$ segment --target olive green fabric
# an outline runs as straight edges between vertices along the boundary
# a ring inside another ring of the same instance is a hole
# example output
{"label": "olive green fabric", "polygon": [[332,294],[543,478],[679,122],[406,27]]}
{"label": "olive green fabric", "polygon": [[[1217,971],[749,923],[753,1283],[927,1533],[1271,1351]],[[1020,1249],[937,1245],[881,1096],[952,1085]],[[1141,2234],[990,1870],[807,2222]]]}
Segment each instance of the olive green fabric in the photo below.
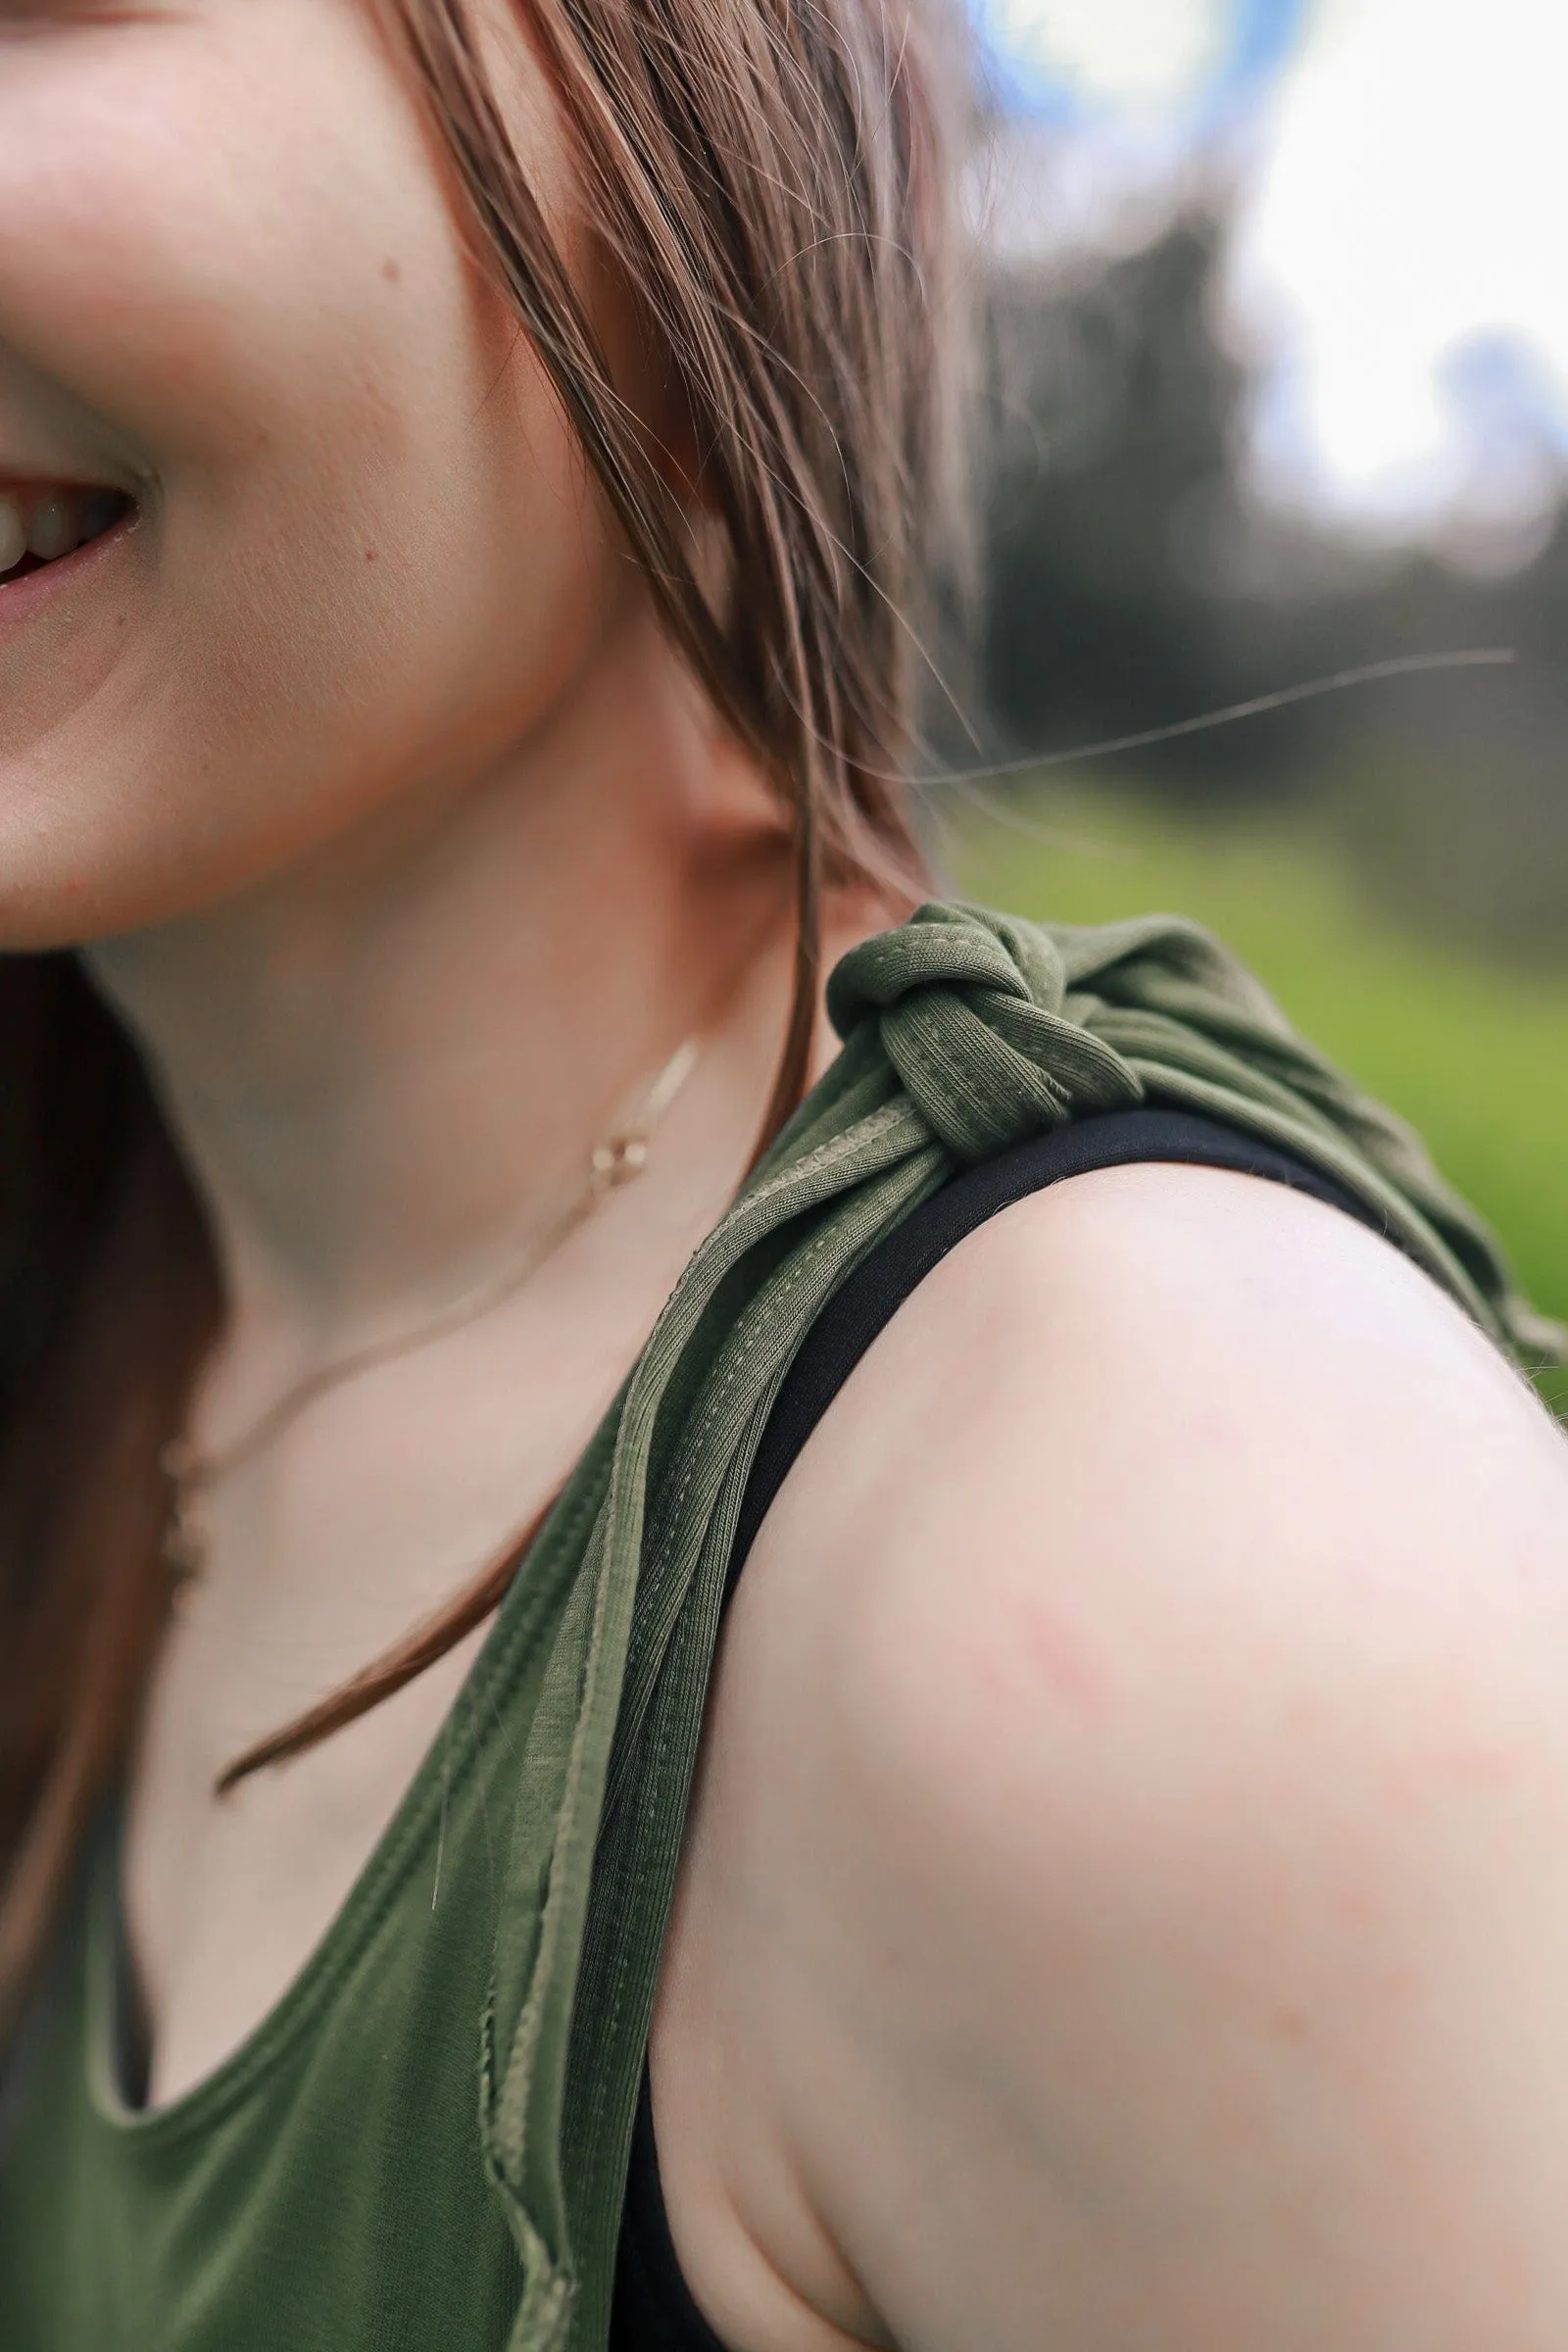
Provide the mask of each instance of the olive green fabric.
{"label": "olive green fabric", "polygon": [[24,2032],[10,2098],[22,2118],[14,2138],[0,2122],[0,2345],[4,2352],[505,2352],[523,2282],[514,2233],[485,2175],[478,2107],[478,2037],[498,1937],[507,1934],[517,1887],[508,1867],[517,1750],[531,1738],[561,1601],[606,1490],[610,1446],[602,1432],[528,1579],[519,1581],[389,1832],[307,1968],[250,2039],[188,2096],[147,2114],[127,2109],[122,2094],[118,2029],[118,1838],[109,1823],[88,1856],[80,1914],[72,1921],[42,2018]]}
{"label": "olive green fabric", "polygon": [[1414,1139],[1296,1040],[1261,990],[1199,930],[1165,917],[1091,931],[1038,928],[960,906],[934,905],[846,957],[828,992],[845,1050],[682,1279],[622,1395],[507,1601],[457,1714],[307,1976],[235,2060],[180,2106],[140,2120],[119,2111],[107,2081],[103,1936],[61,1971],[62,1999],[19,2137],[0,2167],[0,2339],[7,2351],[249,2352],[251,2347],[508,2346],[511,2352],[599,2352],[604,2343],[627,2148],[733,1530],[746,1476],[778,1383],[821,1304],[869,1248],[955,1168],[1063,1120],[1147,1100],[1185,1104],[1283,1145],[1369,1201],[1401,1244],[1501,1346],[1534,1359],[1559,1340],[1513,1295],[1492,1240],[1436,1177]]}

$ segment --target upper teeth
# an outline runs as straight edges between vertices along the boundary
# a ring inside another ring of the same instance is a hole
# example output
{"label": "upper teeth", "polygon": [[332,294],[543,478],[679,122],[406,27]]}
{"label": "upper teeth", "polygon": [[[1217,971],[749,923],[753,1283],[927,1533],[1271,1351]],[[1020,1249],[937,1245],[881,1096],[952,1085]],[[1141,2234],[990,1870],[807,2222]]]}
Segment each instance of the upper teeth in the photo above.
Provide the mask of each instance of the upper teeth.
{"label": "upper teeth", "polygon": [[29,552],[42,561],[54,561],[74,549],[78,536],[75,499],[56,494],[47,494],[34,502],[27,528],[27,547]]}
{"label": "upper teeth", "polygon": [[52,488],[31,492],[0,493],[0,574],[12,568],[28,553],[43,562],[52,562],[74,551],[82,537],[83,504],[93,493]]}

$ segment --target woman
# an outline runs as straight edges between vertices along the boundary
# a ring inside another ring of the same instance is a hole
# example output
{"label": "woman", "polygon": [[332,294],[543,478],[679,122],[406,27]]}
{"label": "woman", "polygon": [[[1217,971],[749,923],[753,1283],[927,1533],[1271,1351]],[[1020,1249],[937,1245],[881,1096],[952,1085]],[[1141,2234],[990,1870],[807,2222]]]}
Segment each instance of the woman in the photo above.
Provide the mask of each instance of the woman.
{"label": "woman", "polygon": [[1220,953],[1179,923],[1054,936],[940,906],[894,930],[924,887],[900,800],[920,530],[938,505],[945,208],[934,36],[872,0],[361,6],[360,0],[21,0],[0,19],[0,896],[7,1072],[0,1963],[9,2052],[0,2138],[0,2340],[8,2349],[680,2345],[775,2352],[849,2344],[1556,2349],[1568,2328],[1568,1928],[1557,1866],[1568,1804],[1564,1447],[1502,1354],[1541,1342],[1483,1236],[1395,1128],[1318,1064]]}

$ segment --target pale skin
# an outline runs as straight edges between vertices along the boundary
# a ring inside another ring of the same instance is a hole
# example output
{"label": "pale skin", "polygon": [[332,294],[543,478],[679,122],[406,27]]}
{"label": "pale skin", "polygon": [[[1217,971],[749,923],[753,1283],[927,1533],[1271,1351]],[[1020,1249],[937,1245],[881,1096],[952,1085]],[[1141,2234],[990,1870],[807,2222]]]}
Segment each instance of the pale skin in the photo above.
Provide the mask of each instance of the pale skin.
{"label": "pale skin", "polygon": [[[723,1646],[653,2042],[656,2120],[673,2231],[692,2288],[734,2352],[1061,2347],[1061,2352],[1560,2352],[1568,2322],[1568,1449],[1526,1392],[1429,1284],[1348,1220],[1270,1188],[1201,1171],[1131,1169],[1076,1180],[965,1242],[878,1341],[794,1471],[756,1546]],[[532,355],[467,259],[439,163],[392,61],[351,0],[203,0],[128,10],[0,0],[0,493],[27,502],[114,489],[136,506],[102,541],[0,592],[0,945],[76,944],[148,1054],[220,1239],[230,1313],[197,1398],[194,1435],[220,1446],[310,1366],[417,1320],[555,1219],[596,1136],[693,1026],[708,1042],[649,1169],[505,1308],[326,1398],[214,1498],[210,1573],[164,1648],[130,1789],[125,1909],[150,2022],[155,2101],[186,2093],[259,2024],[331,1920],[456,1693],[475,1642],[311,1755],[215,1801],[220,1765],[398,1639],[553,1492],[747,1162],[788,997],[785,849],[769,794],[685,677],[594,497]],[[524,151],[616,345],[616,291],[595,276],[545,86],[515,40],[500,61]],[[880,917],[838,906],[835,946]]]}

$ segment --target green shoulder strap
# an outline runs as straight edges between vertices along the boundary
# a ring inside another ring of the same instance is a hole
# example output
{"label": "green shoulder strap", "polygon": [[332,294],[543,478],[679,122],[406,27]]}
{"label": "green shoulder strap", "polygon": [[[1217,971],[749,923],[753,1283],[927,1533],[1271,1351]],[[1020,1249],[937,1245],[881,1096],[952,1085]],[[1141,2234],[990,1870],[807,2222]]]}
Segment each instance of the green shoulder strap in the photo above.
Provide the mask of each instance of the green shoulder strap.
{"label": "green shoulder strap", "polygon": [[1152,1100],[1195,1108],[1285,1147],[1368,1201],[1398,1240],[1496,1342],[1523,1358],[1556,1353],[1561,1338],[1514,1294],[1493,1239],[1439,1178],[1413,1136],[1301,1044],[1256,983],[1199,928],[1164,916],[1094,930],[1038,927],[957,905],[935,904],[851,953],[832,975],[827,1004],[845,1049],[680,1281],[621,1396],[610,1447],[597,1448],[565,1499],[541,1566],[571,1582],[553,1643],[546,1690],[521,1765],[514,1856],[482,2059],[482,2124],[487,2163],[522,2254],[525,2282],[512,2352],[600,2352],[605,2343],[628,2148],[733,1533],[752,1456],[783,1375],[821,1305],[864,1253],[956,1169],[1068,1119]]}

